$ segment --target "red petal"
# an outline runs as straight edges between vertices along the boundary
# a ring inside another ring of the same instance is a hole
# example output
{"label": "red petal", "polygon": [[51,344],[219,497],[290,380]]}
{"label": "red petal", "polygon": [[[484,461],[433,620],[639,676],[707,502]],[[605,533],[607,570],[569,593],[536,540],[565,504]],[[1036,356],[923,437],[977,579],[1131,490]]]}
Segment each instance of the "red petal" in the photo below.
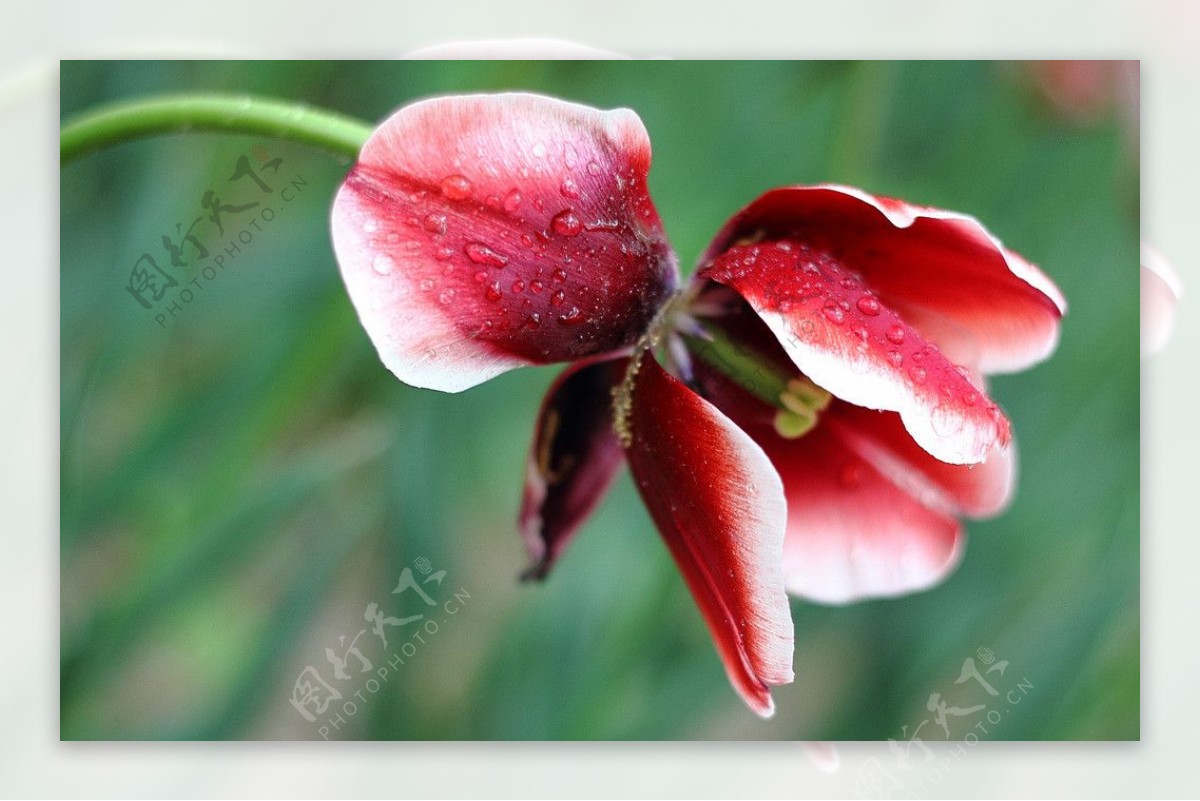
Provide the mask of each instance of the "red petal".
{"label": "red petal", "polygon": [[966,541],[954,514],[969,507],[979,512],[1008,492],[1011,462],[998,455],[983,465],[968,467],[939,463],[914,444],[894,414],[863,410],[835,400],[820,416],[816,427],[799,439],[784,439],[775,432],[774,411],[728,378],[700,363],[696,375],[708,397],[763,448],[783,481],[788,508],[788,522],[783,567],[787,591],[822,603],[843,603],[864,598],[894,596],[925,589],[941,580],[958,564]]}
{"label": "red petal", "polygon": [[1015,483],[1015,448],[1012,443],[1006,448],[991,452],[983,463],[968,465],[949,464],[932,457],[915,442],[895,413],[874,411],[835,401],[821,417],[821,425],[830,427],[844,444],[886,478],[930,509],[950,516],[989,517],[1000,513],[1011,499]]}
{"label": "red petal", "polygon": [[593,360],[568,367],[552,384],[542,403],[527,463],[526,478],[519,526],[533,561],[527,576],[542,579],[575,532],[607,491],[623,459],[623,452],[613,430],[611,388],[621,381],[626,359],[613,361]]}
{"label": "red petal", "polygon": [[1008,422],[999,409],[970,382],[967,371],[956,366],[867,290],[853,273],[832,258],[787,241],[732,247],[704,269],[700,276],[732,287],[745,298],[771,330],[803,374],[839,398],[861,407],[897,411],[914,440],[940,460],[957,464],[981,462],[993,447],[1007,445],[1010,435]]}
{"label": "red petal", "polygon": [[572,360],[618,349],[635,341],[676,283],[676,267],[645,185],[651,157],[646,131],[635,114],[627,109],[605,112],[532,94],[435,98],[400,109],[374,132],[338,193],[332,213],[333,243],[349,294],[384,363],[406,384],[459,392],[516,366]]}
{"label": "red petal", "polygon": [[799,440],[777,440],[765,446],[784,483],[788,506],[788,525],[783,566],[787,591],[823,603],[843,603],[871,597],[890,597],[926,589],[947,576],[959,562],[966,540],[956,519],[927,508],[847,448],[830,427],[818,424],[817,428]]}
{"label": "red petal", "polygon": [[714,406],[663,370],[651,355],[645,355],[638,371],[629,422],[632,438],[628,458],[638,489],[704,616],[733,686],[754,711],[766,717],[774,712],[769,686],[792,682],[793,627],[780,569],[786,511],[780,480],[761,449]]}
{"label": "red petal", "polygon": [[843,265],[861,274],[880,299],[956,360],[988,373],[1017,371],[1047,358],[1055,349],[1066,303],[1057,287],[1045,274],[1005,247],[974,218],[962,214],[916,206],[843,186],[784,187],[764,194],[727,223],[701,261],[702,266],[738,241],[784,239],[795,241],[835,256]]}

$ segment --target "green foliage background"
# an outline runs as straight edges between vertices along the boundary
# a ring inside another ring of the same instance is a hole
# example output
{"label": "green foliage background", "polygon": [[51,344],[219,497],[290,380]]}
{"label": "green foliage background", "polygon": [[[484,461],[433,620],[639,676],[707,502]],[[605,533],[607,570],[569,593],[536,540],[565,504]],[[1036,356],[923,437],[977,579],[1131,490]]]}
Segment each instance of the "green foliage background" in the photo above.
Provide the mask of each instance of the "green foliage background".
{"label": "green foliage background", "polygon": [[[1030,372],[995,379],[994,395],[1014,421],[1020,456],[1019,490],[1012,508],[997,520],[969,523],[970,543],[961,568],[940,587],[908,598],[831,608],[794,601],[797,682],[775,692],[778,714],[766,723],[749,714],[729,687],[701,620],[626,475],[543,586],[517,583],[526,559],[514,525],[533,413],[556,368],[519,370],[455,397],[402,386],[380,365],[346,298],[331,251],[327,221],[332,195],[350,165],[298,145],[234,135],[188,134],[126,144],[63,167],[61,185],[61,734],[64,739],[315,738],[320,735],[288,703],[294,681],[307,664],[329,673],[323,650],[362,629],[366,603],[389,605],[400,569],[425,556],[471,599],[331,737],[387,739],[608,739],[709,738],[904,739],[926,718],[930,692],[965,706],[972,701],[955,682],[964,659],[984,646],[1009,663],[1003,687],[1023,677],[1033,688],[985,736],[994,739],[1131,739],[1139,734],[1138,211],[1136,145],[1112,116],[1081,127],[1050,114],[1015,64],[782,62],[370,63],[63,63],[61,101],[64,120],[100,102],[182,90],[250,92],[303,101],[375,121],[412,99],[436,93],[527,89],[602,107],[630,106],[644,119],[654,145],[651,191],[686,270],[728,216],[772,185],[831,181],[973,214],[1057,281],[1071,303],[1058,355]],[[224,184],[235,160],[261,144],[308,184],[178,316],[160,327],[123,289],[134,260],[199,212],[202,192]]]}

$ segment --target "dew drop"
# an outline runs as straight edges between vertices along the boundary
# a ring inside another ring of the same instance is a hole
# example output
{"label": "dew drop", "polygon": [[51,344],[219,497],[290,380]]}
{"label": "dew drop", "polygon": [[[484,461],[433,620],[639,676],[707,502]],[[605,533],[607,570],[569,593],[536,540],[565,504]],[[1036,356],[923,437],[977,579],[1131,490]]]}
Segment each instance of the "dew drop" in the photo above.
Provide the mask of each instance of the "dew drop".
{"label": "dew drop", "polygon": [[470,195],[472,187],[470,182],[465,176],[455,174],[447,177],[440,183],[440,190],[445,197],[451,200],[461,200],[466,198]]}
{"label": "dew drop", "polygon": [[825,317],[836,324],[842,323],[844,319],[844,312],[842,308],[835,303],[831,302],[826,304],[823,310]]}
{"label": "dew drop", "polygon": [[472,262],[493,267],[502,267],[506,265],[508,261],[507,257],[500,254],[483,244],[478,242],[470,242],[465,245],[464,250],[467,256]]}
{"label": "dew drop", "polygon": [[435,284],[434,280],[430,278],[422,279],[419,285],[421,290],[425,292],[429,292],[434,288]]}
{"label": "dew drop", "polygon": [[587,172],[592,175],[600,175],[602,172],[602,168],[597,162],[593,161],[589,161],[586,167]]}
{"label": "dew drop", "polygon": [[565,325],[576,325],[583,322],[584,318],[583,312],[577,307],[573,306],[565,313],[558,317],[559,322]]}
{"label": "dew drop", "polygon": [[540,313],[533,313],[526,319],[525,324],[526,328],[531,329],[535,329],[539,327],[541,322],[541,318]]}
{"label": "dew drop", "polygon": [[503,207],[507,212],[512,213],[519,209],[523,201],[523,197],[517,189],[512,189],[505,197],[503,203]]}
{"label": "dew drop", "polygon": [[377,231],[379,227],[378,222],[373,219],[368,219],[363,225],[363,230],[367,233],[373,233]]}
{"label": "dew drop", "polygon": [[387,241],[390,243],[394,243],[398,242],[400,237],[398,233],[392,232],[387,235]]}
{"label": "dew drop", "polygon": [[493,281],[486,290],[486,298],[492,302],[498,302],[502,297],[502,292],[500,284],[498,281]]}
{"label": "dew drop", "polygon": [[567,143],[564,147],[564,163],[569,167],[574,167],[578,164],[579,158],[578,152],[571,143]]}
{"label": "dew drop", "polygon": [[868,316],[875,316],[879,314],[880,309],[880,305],[877,299],[869,295],[863,295],[858,300],[856,305],[860,312]]}
{"label": "dew drop", "polygon": [[534,242],[533,238],[527,234],[522,234],[520,237],[521,244],[526,248],[530,248],[533,246]]}
{"label": "dew drop", "polygon": [[563,196],[568,198],[575,199],[580,198],[580,191],[578,185],[570,176],[563,178],[560,187],[560,191]]}
{"label": "dew drop", "polygon": [[444,289],[439,295],[439,303],[443,305],[449,305],[453,301],[455,294],[455,289]]}
{"label": "dew drop", "polygon": [[526,285],[523,280],[517,279],[511,286],[511,291],[518,293],[524,291]]}
{"label": "dew drop", "polygon": [[425,230],[438,235],[442,235],[446,232],[447,224],[447,220],[445,215],[435,214],[429,214],[424,218],[423,223]]}
{"label": "dew drop", "polygon": [[921,384],[926,380],[927,374],[925,369],[919,366],[913,366],[909,369],[908,374],[914,383]]}
{"label": "dew drop", "polygon": [[583,226],[579,217],[572,212],[568,210],[555,215],[551,222],[551,226],[555,232],[561,235],[569,237],[573,237],[579,234],[582,230]]}
{"label": "dew drop", "polygon": [[395,266],[395,262],[390,256],[383,254],[376,255],[372,262],[373,269],[380,275],[387,275],[391,273]]}
{"label": "dew drop", "polygon": [[838,480],[843,489],[855,489],[861,485],[863,478],[863,469],[861,465],[857,463],[848,463],[843,465],[839,472]]}
{"label": "dew drop", "polygon": [[973,406],[977,404],[980,398],[980,394],[973,390],[969,390],[962,395],[962,402],[968,406]]}
{"label": "dew drop", "polygon": [[903,356],[899,350],[890,350],[887,355],[888,360],[893,366],[898,368],[902,366],[903,362]]}
{"label": "dew drop", "polygon": [[556,306],[560,306],[565,300],[565,292],[561,290],[557,290],[551,298],[551,305]]}
{"label": "dew drop", "polygon": [[887,331],[885,335],[888,340],[895,344],[902,344],[905,340],[905,330],[900,324],[893,324]]}
{"label": "dew drop", "polygon": [[545,286],[543,282],[537,279],[533,279],[529,285],[530,291],[536,294],[538,294],[542,292]]}
{"label": "dew drop", "polygon": [[568,277],[566,271],[561,268],[557,268],[552,275],[552,280],[558,283],[562,283],[566,281],[567,277]]}
{"label": "dew drop", "polygon": [[479,271],[474,274],[474,280],[478,283],[484,283],[487,279],[488,274],[484,271]]}
{"label": "dew drop", "polygon": [[940,404],[932,411],[931,424],[934,432],[940,436],[946,437],[951,436],[961,431],[963,424],[962,417],[954,411],[952,407],[947,404]]}
{"label": "dew drop", "polygon": [[442,261],[448,261],[452,259],[455,254],[454,250],[450,248],[440,248],[435,254],[435,259]]}

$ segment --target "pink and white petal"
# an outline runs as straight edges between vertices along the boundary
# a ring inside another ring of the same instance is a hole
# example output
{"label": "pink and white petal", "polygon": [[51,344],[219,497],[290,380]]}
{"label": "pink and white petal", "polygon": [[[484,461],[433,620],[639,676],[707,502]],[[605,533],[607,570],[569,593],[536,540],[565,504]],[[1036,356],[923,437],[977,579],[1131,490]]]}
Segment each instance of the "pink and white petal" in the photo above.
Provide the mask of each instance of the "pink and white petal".
{"label": "pink and white petal", "polygon": [[783,559],[784,579],[789,592],[820,603],[841,604],[874,597],[892,597],[927,589],[945,578],[960,561],[965,545],[965,535],[955,518],[929,509],[848,449],[831,429],[821,425],[799,440],[780,440],[766,446],[768,452],[783,481],[788,503],[788,526]]}
{"label": "pink and white petal", "polygon": [[543,579],[564,548],[608,490],[623,460],[623,451],[615,435],[612,424],[611,388],[621,381],[627,359],[615,360],[593,359],[570,366],[560,374],[548,390],[538,414],[534,436],[527,462],[526,479],[518,524],[533,562],[525,577]]}
{"label": "pink and white petal", "polygon": [[638,117],[628,109],[605,112],[536,95],[507,94],[434,98],[403,107],[374,131],[337,195],[332,212],[333,245],[353,304],[385,364],[406,384],[459,392],[515,366],[573,360],[619,349],[635,341],[677,282],[677,268],[645,185],[651,158],[647,134]]}
{"label": "pink and white petal", "polygon": [[820,424],[829,428],[849,449],[895,485],[933,511],[952,517],[986,518],[999,514],[1010,502],[1015,488],[1016,468],[1016,442],[1010,442],[1008,447],[991,451],[982,463],[967,465],[949,464],[934,458],[914,441],[897,414],[866,409],[835,401],[822,415]]}
{"label": "pink and white petal", "polygon": [[637,487],[704,617],[733,686],[753,711],[767,718],[774,711],[769,687],[792,682],[793,628],[780,565],[787,510],[780,481],[763,450],[720,411],[660,367],[651,354],[645,354],[637,371],[628,423],[632,439],[626,453]]}
{"label": "pink and white petal", "polygon": [[791,242],[768,242],[730,247],[701,271],[700,277],[732,287],[752,306],[802,373],[840,399],[865,408],[897,411],[910,435],[926,450],[941,461],[957,464],[980,463],[993,448],[1005,446],[1010,438],[1010,425],[998,407],[972,383],[969,371],[952,363],[868,289],[855,274],[832,257]]}
{"label": "pink and white petal", "polygon": [[841,185],[778,188],[762,195],[728,222],[700,261],[702,267],[739,242],[787,239],[833,255],[841,264],[860,274],[881,300],[949,354],[963,360],[973,356],[977,361],[971,365],[986,373],[1018,371],[1047,358],[1056,348],[1066,301],[1052,280],[1036,267],[1007,248],[972,216],[914,205]]}
{"label": "pink and white petal", "polygon": [[1170,338],[1175,323],[1175,308],[1182,293],[1182,282],[1172,266],[1151,246],[1143,243],[1141,249],[1140,287],[1141,293],[1141,336],[1143,356],[1150,355],[1162,349]]}
{"label": "pink and white petal", "polygon": [[[866,598],[895,596],[926,589],[944,578],[960,561],[966,539],[950,507],[993,503],[995,489],[987,478],[984,487],[968,487],[973,479],[959,475],[957,486],[950,472],[972,473],[986,469],[1001,471],[992,465],[1000,456],[974,468],[941,464],[915,446],[893,414],[859,410],[835,400],[821,415],[816,427],[799,439],[784,439],[775,431],[773,410],[720,373],[701,365],[696,378],[707,396],[762,447],[782,479],[789,512],[783,564],[785,584],[789,592],[822,603],[845,603]],[[863,436],[847,437],[862,420],[854,415],[876,415],[891,418],[894,429],[885,433],[909,440],[911,452],[897,445],[890,465],[877,458],[885,440],[879,421],[865,427],[874,450],[862,448]],[[909,456],[915,466],[928,471],[922,478],[900,474],[899,456]]]}

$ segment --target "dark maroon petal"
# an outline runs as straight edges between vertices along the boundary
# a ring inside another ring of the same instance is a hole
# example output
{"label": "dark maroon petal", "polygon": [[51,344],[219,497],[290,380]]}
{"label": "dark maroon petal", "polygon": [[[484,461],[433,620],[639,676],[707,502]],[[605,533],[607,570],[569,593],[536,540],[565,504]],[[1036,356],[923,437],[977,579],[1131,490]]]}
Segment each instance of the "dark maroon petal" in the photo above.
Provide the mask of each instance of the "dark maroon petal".
{"label": "dark maroon petal", "polygon": [[386,365],[405,383],[449,391],[463,390],[513,367],[576,359],[616,350],[635,341],[676,283],[676,267],[646,187],[651,148],[642,122],[629,109],[605,112],[536,95],[506,94],[437,98],[415,103],[398,111],[374,132],[338,193],[332,213],[333,243],[347,288],[361,320]]}
{"label": "dark maroon petal", "polygon": [[770,686],[792,682],[793,628],[780,568],[786,512],[780,480],[761,449],[713,405],[665,372],[649,354],[643,356],[636,378],[628,423],[631,440],[627,455],[637,487],[704,616],[734,688],[755,712],[766,717],[773,713]]}
{"label": "dark maroon petal", "polygon": [[605,494],[623,460],[623,451],[613,431],[611,388],[621,381],[627,358],[614,360],[592,360],[567,367],[549,388],[538,415],[534,436],[527,462],[526,477],[519,526],[532,560],[527,577],[543,578],[573,535]]}
{"label": "dark maroon petal", "polygon": [[911,435],[923,448],[942,461],[958,464],[981,462],[994,447],[1006,445],[1010,436],[1009,423],[996,406],[972,382],[969,371],[954,364],[863,285],[859,277],[833,257],[794,242],[780,241],[730,247],[703,269],[699,276],[732,287],[751,305],[804,375],[837,397],[861,407],[897,411]]}
{"label": "dark maroon petal", "polygon": [[917,206],[840,186],[783,187],[764,194],[728,222],[701,260],[702,267],[735,244],[768,240],[790,240],[835,257],[841,265],[860,274],[881,301],[957,361],[987,373],[1017,371],[1044,359],[1055,349],[1066,303],[1055,284],[1040,270],[1006,248],[974,218],[962,214]]}

